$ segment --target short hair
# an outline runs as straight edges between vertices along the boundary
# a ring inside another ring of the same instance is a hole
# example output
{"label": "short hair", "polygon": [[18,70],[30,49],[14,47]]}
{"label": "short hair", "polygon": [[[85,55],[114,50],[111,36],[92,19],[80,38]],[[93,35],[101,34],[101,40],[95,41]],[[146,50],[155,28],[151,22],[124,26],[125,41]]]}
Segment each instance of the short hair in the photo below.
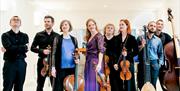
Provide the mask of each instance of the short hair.
{"label": "short hair", "polygon": [[115,26],[112,24],[111,23],[107,24],[104,28],[104,36],[106,33],[106,29],[108,26],[112,26],[114,29],[113,34],[114,36],[115,30]]}
{"label": "short hair", "polygon": [[70,21],[68,20],[65,20],[61,21],[60,25],[60,29],[62,33],[62,27],[63,23],[67,22],[69,25],[70,26],[69,31],[70,33],[72,30],[72,25]]}
{"label": "short hair", "polygon": [[21,20],[19,16],[12,16],[9,23],[11,23],[12,19],[14,18],[18,18],[20,20],[20,24],[21,24]]}
{"label": "short hair", "polygon": [[54,23],[54,18],[52,16],[48,15],[47,14],[44,18],[44,19],[49,18],[51,19],[52,23]]}
{"label": "short hair", "polygon": [[156,25],[156,22],[155,21],[151,21],[147,23],[149,24],[147,26],[148,28],[151,23],[155,23]]}
{"label": "short hair", "polygon": [[161,22],[165,22],[161,19],[158,19],[156,22],[156,23],[160,21]]}

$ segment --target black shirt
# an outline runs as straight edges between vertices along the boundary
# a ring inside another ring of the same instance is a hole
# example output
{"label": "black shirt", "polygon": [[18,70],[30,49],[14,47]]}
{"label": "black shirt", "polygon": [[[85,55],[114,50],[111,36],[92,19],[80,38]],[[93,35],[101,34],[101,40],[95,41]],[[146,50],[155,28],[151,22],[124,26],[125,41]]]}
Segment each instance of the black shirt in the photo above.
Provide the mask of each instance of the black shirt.
{"label": "black shirt", "polygon": [[43,54],[43,51],[45,48],[46,50],[49,44],[52,48],[54,39],[56,36],[59,36],[59,34],[53,31],[50,33],[50,35],[48,35],[48,34],[45,30],[40,32],[39,32],[36,34],[31,47],[31,51],[39,54],[39,57],[43,58],[47,56]]}
{"label": "black shirt", "polygon": [[4,54],[4,60],[7,60],[12,61],[16,59],[25,58],[26,56],[26,54],[25,54],[28,50],[28,48],[26,44],[30,42],[29,41],[28,35],[19,31],[17,34],[12,31],[14,30],[11,30],[7,32],[2,34],[2,44],[3,46],[6,50]]}
{"label": "black shirt", "polygon": [[[113,36],[109,41],[106,37],[105,35],[104,38],[106,50],[105,54],[109,57],[109,61],[108,66],[109,66],[111,71],[113,70],[114,70],[114,64],[116,64],[115,57],[116,56],[115,49],[116,51],[114,44],[115,46],[115,36]],[[111,73],[112,73],[113,72],[111,72]]]}
{"label": "black shirt", "polygon": [[159,36],[157,35],[155,36],[157,36],[161,39],[163,46],[164,46],[172,40],[171,38],[167,33],[161,32]]}
{"label": "black shirt", "polygon": [[106,49],[106,55],[110,56],[114,56],[114,51],[115,51],[114,47],[116,47],[114,45],[115,41],[115,37],[113,37],[109,40],[104,36],[105,45]]}

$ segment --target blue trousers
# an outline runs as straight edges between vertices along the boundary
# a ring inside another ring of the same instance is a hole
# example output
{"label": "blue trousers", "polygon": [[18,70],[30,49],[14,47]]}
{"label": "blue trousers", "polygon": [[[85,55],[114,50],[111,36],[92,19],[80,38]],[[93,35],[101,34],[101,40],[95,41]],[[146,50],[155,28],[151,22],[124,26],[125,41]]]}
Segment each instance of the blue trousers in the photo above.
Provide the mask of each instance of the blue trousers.
{"label": "blue trousers", "polygon": [[160,69],[159,65],[158,60],[150,60],[150,64],[151,76],[150,74],[151,78],[151,82],[156,89],[156,84],[159,74],[159,67]]}

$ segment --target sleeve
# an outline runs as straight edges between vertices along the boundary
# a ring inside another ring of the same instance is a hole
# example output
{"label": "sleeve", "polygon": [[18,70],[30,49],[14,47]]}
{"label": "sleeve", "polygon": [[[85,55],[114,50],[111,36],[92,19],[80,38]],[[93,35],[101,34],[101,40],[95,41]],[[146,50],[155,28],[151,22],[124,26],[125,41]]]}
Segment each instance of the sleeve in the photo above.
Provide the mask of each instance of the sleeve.
{"label": "sleeve", "polygon": [[142,36],[138,36],[137,40],[137,44],[140,45],[141,45],[141,42]]}
{"label": "sleeve", "polygon": [[39,41],[38,35],[37,33],[32,43],[31,47],[31,51],[37,53],[43,53],[43,49],[37,48],[38,44],[39,46],[38,41],[39,43],[38,39]]}
{"label": "sleeve", "polygon": [[132,37],[132,40],[130,41],[131,43],[129,44],[133,45],[132,48],[133,49],[128,52],[129,57],[133,58],[134,56],[138,55],[138,44],[135,38],[136,37]]}
{"label": "sleeve", "polygon": [[56,64],[55,59],[56,61],[55,55],[57,50],[58,38],[59,37],[55,37],[53,43],[52,58],[52,66],[55,67],[55,62]]}
{"label": "sleeve", "polygon": [[8,33],[4,33],[4,35],[3,33],[1,38],[2,40],[2,44],[3,46],[6,50],[7,51],[11,53],[17,53],[19,48],[18,45],[13,45],[10,40],[9,35]]}
{"label": "sleeve", "polygon": [[19,46],[19,52],[22,53],[26,53],[28,50],[28,45],[27,45],[29,42],[29,38],[27,34],[24,34],[23,39],[24,37],[24,44],[20,45]]}
{"label": "sleeve", "polygon": [[166,34],[166,38],[165,43],[166,41],[165,45],[166,44],[172,40],[172,39],[170,35]]}
{"label": "sleeve", "polygon": [[75,44],[75,48],[78,48],[78,42],[76,38],[74,37]]}
{"label": "sleeve", "polygon": [[98,51],[99,52],[104,53],[105,51],[104,42],[105,44],[104,39],[105,38],[101,35],[100,34],[97,38]]}
{"label": "sleeve", "polygon": [[159,65],[163,65],[164,63],[163,59],[164,60],[163,50],[163,46],[161,40],[160,41],[158,47],[158,53],[159,61]]}

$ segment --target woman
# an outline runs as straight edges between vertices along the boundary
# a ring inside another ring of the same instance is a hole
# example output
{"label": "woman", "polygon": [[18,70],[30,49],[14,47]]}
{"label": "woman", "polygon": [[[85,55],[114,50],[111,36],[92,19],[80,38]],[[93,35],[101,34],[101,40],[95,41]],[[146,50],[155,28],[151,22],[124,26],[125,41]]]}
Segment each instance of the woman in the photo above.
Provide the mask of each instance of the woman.
{"label": "woman", "polygon": [[[129,68],[132,75],[131,79],[127,81],[125,79],[124,83],[122,79],[120,79],[120,83],[119,87],[121,91],[135,91],[135,87],[134,70],[134,64],[133,57],[137,55],[138,53],[138,45],[136,40],[134,36],[131,35],[131,29],[129,21],[126,19],[121,19],[119,25],[119,35],[117,35],[115,39],[115,43],[113,43],[117,45],[115,45],[116,53],[116,61],[120,61],[119,62],[118,64],[115,64],[114,67],[116,70],[122,71],[122,69],[121,68],[119,63],[120,63],[122,62],[122,58],[125,57],[127,61],[128,59],[130,63],[130,68]],[[123,51],[123,48],[127,49],[125,50],[127,51]]]}
{"label": "woman", "polygon": [[76,48],[78,48],[78,46],[77,39],[69,34],[72,30],[72,26],[70,22],[71,21],[66,20],[63,20],[60,25],[60,30],[64,33],[57,38],[56,37],[54,41],[53,52],[53,58],[55,58],[55,69],[52,69],[52,74],[56,74],[55,84],[54,91],[63,91],[63,82],[65,77],[67,76],[75,73],[75,63],[79,63],[78,62],[77,60],[74,60],[73,54]]}
{"label": "woman", "polygon": [[104,45],[104,39],[102,35],[98,32],[98,29],[96,23],[93,19],[88,19],[86,23],[87,30],[86,32],[87,50],[86,55],[85,72],[85,91],[99,91],[99,85],[96,80],[96,74],[99,73],[102,67],[103,58],[103,54],[105,50]]}
{"label": "woman", "polygon": [[109,61],[108,65],[110,69],[110,73],[109,75],[110,79],[111,91],[118,91],[120,90],[119,87],[120,82],[119,71],[115,70],[113,66],[116,62],[115,59],[115,47],[114,49],[115,38],[114,34],[115,32],[115,28],[113,24],[107,24],[104,29],[104,37],[106,50],[105,54],[109,57]]}

